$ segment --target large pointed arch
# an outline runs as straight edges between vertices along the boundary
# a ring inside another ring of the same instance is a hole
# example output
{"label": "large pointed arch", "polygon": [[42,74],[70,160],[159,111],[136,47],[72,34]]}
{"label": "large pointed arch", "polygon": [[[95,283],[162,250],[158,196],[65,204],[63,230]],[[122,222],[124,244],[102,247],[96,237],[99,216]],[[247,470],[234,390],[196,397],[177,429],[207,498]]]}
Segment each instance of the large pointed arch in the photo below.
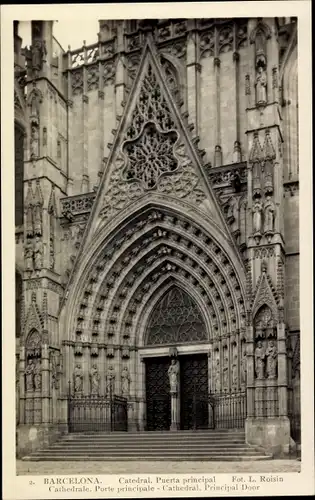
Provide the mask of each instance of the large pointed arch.
{"label": "large pointed arch", "polygon": [[161,284],[171,276],[182,281],[184,287],[196,290],[197,302],[203,301],[212,337],[234,334],[245,328],[245,295],[243,287],[245,276],[243,267],[228,241],[216,226],[210,223],[198,214],[194,217],[173,208],[151,204],[130,215],[109,235],[99,234],[97,243],[93,242],[81,263],[82,271],[62,312],[66,321],[64,326],[69,340],[89,335],[102,343],[132,344],[139,342],[137,320],[140,311],[151,295],[150,290],[160,283]]}

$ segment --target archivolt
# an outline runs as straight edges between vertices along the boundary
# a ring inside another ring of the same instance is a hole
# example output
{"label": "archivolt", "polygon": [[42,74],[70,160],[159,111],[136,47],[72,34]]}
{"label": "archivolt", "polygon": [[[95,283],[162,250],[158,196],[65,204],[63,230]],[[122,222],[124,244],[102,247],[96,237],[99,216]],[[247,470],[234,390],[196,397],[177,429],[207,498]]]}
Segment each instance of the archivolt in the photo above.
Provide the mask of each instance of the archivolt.
{"label": "archivolt", "polygon": [[138,318],[144,307],[165,284],[170,277],[183,283],[195,296],[197,302],[206,313],[212,338],[237,332],[245,326],[245,306],[243,285],[229,256],[206,232],[183,216],[175,215],[164,209],[150,209],[145,218],[139,214],[128,226],[120,230],[99,256],[90,266],[78,297],[78,301],[72,314],[72,323],[71,330],[76,332],[76,337],[91,332],[94,337],[102,342],[119,344],[132,342],[137,344],[142,341],[137,334],[139,330]]}

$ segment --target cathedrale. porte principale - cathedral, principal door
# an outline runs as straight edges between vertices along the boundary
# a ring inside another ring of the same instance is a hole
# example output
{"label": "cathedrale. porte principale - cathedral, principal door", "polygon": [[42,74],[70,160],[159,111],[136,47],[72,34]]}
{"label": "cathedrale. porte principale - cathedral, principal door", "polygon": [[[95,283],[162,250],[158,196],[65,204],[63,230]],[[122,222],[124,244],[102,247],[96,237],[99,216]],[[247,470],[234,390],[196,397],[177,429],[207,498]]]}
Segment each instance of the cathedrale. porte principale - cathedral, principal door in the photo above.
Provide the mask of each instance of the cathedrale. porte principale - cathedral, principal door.
{"label": "cathedrale. porte principale - cathedral, principal door", "polygon": [[18,21],[14,23],[14,39],[16,301],[16,401],[17,453],[20,457],[48,446],[67,433],[164,431],[174,436],[175,432],[242,429],[247,445],[258,446],[267,452],[283,455],[300,444],[300,360],[299,297],[297,20],[293,18],[234,18],[226,19],[168,19],[99,21],[98,42],[65,52],[53,35],[53,21],[31,22],[31,46],[23,47]]}

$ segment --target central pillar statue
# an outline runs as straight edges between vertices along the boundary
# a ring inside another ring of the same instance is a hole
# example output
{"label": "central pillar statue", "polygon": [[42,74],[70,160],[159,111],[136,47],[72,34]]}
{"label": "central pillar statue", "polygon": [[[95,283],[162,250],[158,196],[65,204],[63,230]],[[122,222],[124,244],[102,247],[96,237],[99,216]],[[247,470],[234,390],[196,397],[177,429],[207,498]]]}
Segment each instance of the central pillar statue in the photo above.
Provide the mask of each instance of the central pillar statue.
{"label": "central pillar statue", "polygon": [[171,406],[171,423],[170,430],[173,431],[179,430],[180,426],[180,403],[179,380],[179,362],[176,358],[172,358],[168,371],[169,380],[170,384]]}

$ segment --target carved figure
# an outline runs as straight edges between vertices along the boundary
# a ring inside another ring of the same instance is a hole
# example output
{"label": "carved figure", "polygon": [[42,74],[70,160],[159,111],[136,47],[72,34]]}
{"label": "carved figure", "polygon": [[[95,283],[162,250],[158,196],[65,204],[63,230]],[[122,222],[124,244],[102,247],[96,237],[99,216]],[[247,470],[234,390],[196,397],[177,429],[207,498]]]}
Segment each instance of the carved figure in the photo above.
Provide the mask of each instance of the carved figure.
{"label": "carved figure", "polygon": [[36,125],[34,123],[31,127],[31,138],[30,142],[31,150],[31,158],[34,158],[39,156],[39,138],[38,129]]}
{"label": "carved figure", "polygon": [[266,200],[264,206],[264,229],[265,233],[274,231],[274,226],[275,206],[270,195],[266,195]]}
{"label": "carved figure", "polygon": [[26,239],[26,242],[24,250],[25,264],[25,270],[29,271],[33,270],[33,245],[31,240],[30,239]]}
{"label": "carved figure", "polygon": [[247,364],[246,348],[245,347],[242,355],[241,366],[241,382],[244,383],[246,382]]}
{"label": "carved figure", "polygon": [[114,369],[112,365],[111,364],[108,368],[106,378],[106,391],[109,396],[114,389],[115,375]]}
{"label": "carved figure", "polygon": [[57,361],[57,357],[55,353],[52,353],[51,356],[51,365],[52,373],[51,371],[52,383],[52,387],[56,389],[60,388],[59,387],[59,376],[58,371],[59,365]]}
{"label": "carved figure", "polygon": [[266,367],[267,375],[269,379],[273,379],[276,378],[277,362],[277,349],[275,345],[273,340],[268,341],[268,346],[266,351],[267,363]]}
{"label": "carved figure", "polygon": [[77,364],[74,370],[74,392],[78,393],[82,392],[83,388],[83,372],[80,364]]}
{"label": "carved figure", "polygon": [[127,396],[129,396],[130,384],[131,379],[130,378],[129,372],[127,367],[124,367],[122,371],[121,378],[121,385],[122,395],[126,397]]}
{"label": "carved figure", "polygon": [[38,203],[34,208],[34,231],[37,236],[41,236],[42,232],[42,224],[41,211],[41,207]]}
{"label": "carved figure", "polygon": [[217,357],[214,369],[214,388],[216,392],[219,392],[220,390],[220,369],[219,365],[220,363],[218,358]]}
{"label": "carved figure", "polygon": [[30,113],[32,117],[39,117],[39,99],[35,92],[33,91],[31,99],[30,106],[31,110]]}
{"label": "carved figure", "polygon": [[266,73],[265,69],[261,66],[259,66],[257,75],[256,80],[256,102],[257,104],[262,103],[266,103],[267,101],[267,80]]}
{"label": "carved figure", "polygon": [[232,385],[235,386],[237,385],[237,368],[236,359],[234,359],[234,362],[232,366]]}
{"label": "carved figure", "polygon": [[27,236],[32,237],[33,237],[33,209],[32,205],[30,205],[27,207],[26,216],[26,230]]}
{"label": "carved figure", "polygon": [[40,71],[42,67],[43,62],[46,51],[45,42],[40,40],[35,40],[31,50],[32,54],[32,69],[36,72]]}
{"label": "carved figure", "polygon": [[32,359],[29,359],[25,370],[26,382],[26,390],[29,391],[33,391],[34,389],[34,371],[35,367],[34,363]]}
{"label": "carved figure", "polygon": [[175,393],[178,391],[179,379],[179,361],[174,358],[173,358],[169,367],[168,372],[170,387],[170,389],[171,393]]}
{"label": "carved figure", "polygon": [[43,250],[43,244],[39,237],[37,236],[35,240],[34,247],[34,266],[35,270],[41,270],[43,263],[42,264]]}
{"label": "carved figure", "polygon": [[262,206],[261,202],[257,200],[254,205],[253,210],[253,225],[254,233],[259,233],[261,232],[262,224]]}
{"label": "carved figure", "polygon": [[237,199],[233,197],[230,202],[227,215],[229,223],[236,227],[238,227],[239,218],[238,201]]}
{"label": "carved figure", "polygon": [[261,341],[259,341],[255,350],[255,370],[257,379],[263,379],[264,377],[265,361],[265,357],[266,355],[265,350]]}
{"label": "carved figure", "polygon": [[40,359],[38,359],[34,368],[34,386],[36,391],[41,390],[42,380],[41,367],[41,363]]}
{"label": "carved figure", "polygon": [[228,358],[227,355],[224,359],[223,377],[223,388],[226,389],[228,388]]}
{"label": "carved figure", "polygon": [[238,377],[237,371],[237,345],[235,344],[233,344],[233,355],[232,374],[232,385],[235,386],[237,385],[237,381]]}
{"label": "carved figure", "polygon": [[91,369],[90,374],[91,390],[91,394],[94,395],[98,395],[99,393],[99,385],[100,377],[96,364],[94,364]]}

